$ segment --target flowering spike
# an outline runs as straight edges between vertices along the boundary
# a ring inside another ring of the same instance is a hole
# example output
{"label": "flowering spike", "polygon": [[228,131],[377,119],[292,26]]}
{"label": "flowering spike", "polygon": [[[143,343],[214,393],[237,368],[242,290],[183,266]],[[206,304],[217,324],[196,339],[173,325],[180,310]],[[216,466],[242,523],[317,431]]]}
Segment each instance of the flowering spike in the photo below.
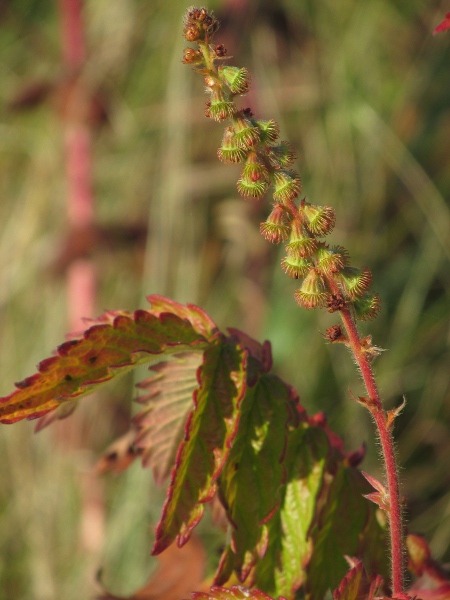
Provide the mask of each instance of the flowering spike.
{"label": "flowering spike", "polygon": [[328,235],[333,230],[335,223],[335,213],[332,207],[326,206],[319,206],[305,203],[302,207],[308,221],[308,227],[313,234],[322,237]]}
{"label": "flowering spike", "polygon": [[359,269],[347,266],[340,272],[340,283],[345,292],[352,298],[363,295],[369,288],[372,280],[372,276],[371,271],[367,268]]}
{"label": "flowering spike", "polygon": [[273,196],[275,200],[285,202],[297,197],[301,189],[301,180],[296,172],[287,170],[281,170],[273,172],[273,178],[275,189]]}
{"label": "flowering spike", "polygon": [[218,68],[219,76],[225,83],[233,94],[240,95],[247,93],[250,85],[250,74],[246,68],[240,68],[232,66],[222,66]]}
{"label": "flowering spike", "polygon": [[222,144],[217,153],[220,160],[224,162],[236,163],[244,161],[247,153],[246,149],[238,145],[235,138],[233,129],[230,126],[225,129],[224,135],[222,140]]}
{"label": "flowering spike", "polygon": [[356,319],[366,321],[374,319],[377,315],[381,307],[381,300],[378,294],[374,294],[370,295],[366,294],[362,296],[355,298],[352,303],[354,310]]}
{"label": "flowering spike", "polygon": [[281,264],[283,270],[290,278],[298,279],[307,275],[307,274],[313,267],[312,263],[303,257],[293,256],[287,256],[282,259]]}
{"label": "flowering spike", "polygon": [[311,270],[306,277],[302,285],[301,289],[295,292],[295,300],[302,306],[308,309],[314,308],[325,307],[329,293],[322,278],[315,270]]}
{"label": "flowering spike", "polygon": [[278,139],[279,133],[279,125],[273,120],[258,120],[254,122],[259,128],[261,132],[261,143],[265,144],[269,144],[274,142]]}

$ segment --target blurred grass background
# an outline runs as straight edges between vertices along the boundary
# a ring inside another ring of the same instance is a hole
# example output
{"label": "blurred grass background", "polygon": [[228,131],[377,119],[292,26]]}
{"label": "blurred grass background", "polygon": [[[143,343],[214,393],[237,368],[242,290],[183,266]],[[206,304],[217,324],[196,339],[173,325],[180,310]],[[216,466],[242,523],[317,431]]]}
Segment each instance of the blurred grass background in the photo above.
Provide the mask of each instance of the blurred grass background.
{"label": "blurred grass background", "polygon": [[[450,399],[449,395],[450,195],[450,36],[430,34],[448,10],[448,3],[421,0],[401,1],[215,0],[209,3],[223,24],[216,41],[225,43],[234,64],[248,67],[254,77],[251,92],[242,102],[262,118],[275,118],[300,155],[297,163],[309,201],[335,206],[338,224],[331,240],[348,248],[354,264],[370,266],[384,308],[377,320],[360,328],[387,350],[375,365],[381,389],[389,406],[398,405],[405,393],[408,404],[395,427],[410,529],[426,535],[437,558],[450,562]],[[108,120],[94,133],[94,182],[98,223],[105,228],[118,224],[149,226],[146,244],[131,236],[131,243],[119,245],[113,234],[89,252],[99,274],[98,310],[146,307],[145,294],[162,293],[182,302],[200,303],[221,327],[238,326],[260,340],[271,339],[276,371],[296,387],[309,413],[324,409],[331,425],[352,449],[367,442],[366,470],[375,474],[379,469],[370,418],[362,408],[349,400],[349,390],[361,394],[361,384],[345,348],[327,346],[319,333],[337,320],[331,315],[299,310],[292,297],[296,285],[279,271],[282,250],[269,245],[258,235],[259,224],[268,212],[268,202],[253,204],[239,199],[235,187],[238,172],[215,159],[223,128],[203,117],[204,98],[201,78],[180,62],[184,44],[181,20],[187,5],[179,0],[86,0],[85,21],[90,58],[85,71],[105,97]],[[128,593],[143,584],[153,566],[149,552],[163,497],[137,463],[121,476],[91,477],[96,461],[109,442],[126,430],[134,394],[132,377],[114,383],[100,399],[83,401],[74,419],[76,440],[65,443],[70,420],[33,435],[33,423],[0,428],[0,587],[6,599],[45,600],[90,598],[94,594],[96,569],[103,565],[103,580],[118,593]],[[57,3],[34,0],[0,1],[0,373],[0,395],[5,395],[63,340],[67,331],[64,269],[54,269],[67,235],[62,127],[49,101],[29,110],[12,110],[11,103],[30,82],[55,81],[62,76]],[[217,538],[205,524],[202,535],[216,544]]]}

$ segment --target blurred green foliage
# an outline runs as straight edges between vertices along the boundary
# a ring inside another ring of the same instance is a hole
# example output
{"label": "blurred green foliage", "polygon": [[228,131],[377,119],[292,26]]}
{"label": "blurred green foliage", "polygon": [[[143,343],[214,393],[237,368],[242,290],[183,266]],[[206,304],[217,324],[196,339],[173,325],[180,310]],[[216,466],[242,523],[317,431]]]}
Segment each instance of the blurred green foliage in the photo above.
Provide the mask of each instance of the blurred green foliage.
{"label": "blurred green foliage", "polygon": [[[275,118],[281,125],[283,139],[289,139],[299,151],[298,168],[303,178],[305,195],[314,203],[334,205],[338,219],[332,242],[347,246],[355,265],[369,265],[384,305],[381,315],[363,328],[385,352],[375,367],[387,406],[399,404],[404,393],[408,404],[397,425],[398,452],[411,529],[426,534],[437,557],[450,561],[450,476],[447,463],[450,452],[449,322],[450,268],[450,148],[450,45],[448,35],[430,35],[446,11],[445,2],[374,0],[365,1],[257,0],[215,2],[210,3],[223,25],[217,39],[228,47],[232,65],[247,66],[254,77],[251,91],[242,102],[262,118]],[[215,155],[222,135],[221,126],[204,118],[202,81],[180,62],[184,45],[181,20],[187,5],[177,0],[86,0],[85,21],[90,57],[85,74],[106,99],[108,122],[94,132],[94,183],[99,224],[149,224],[146,248],[137,243],[119,248],[113,239],[91,253],[99,275],[98,310],[145,307],[145,294],[161,293],[183,302],[200,303],[221,326],[240,327],[258,339],[271,339],[277,372],[296,387],[309,413],[322,410],[350,449],[368,443],[365,470],[376,473],[378,466],[372,427],[365,410],[349,399],[349,390],[361,394],[361,383],[344,348],[326,345],[320,334],[337,320],[334,315],[299,310],[292,297],[296,285],[279,270],[280,252],[259,237],[258,226],[268,212],[268,204],[242,201],[236,191],[237,170],[219,163]],[[152,567],[150,529],[158,518],[163,495],[151,484],[151,474],[135,464],[125,474],[97,479],[90,474],[102,449],[125,429],[134,393],[131,379],[125,379],[100,398],[84,400],[75,416],[34,436],[30,422],[0,429],[0,587],[7,598],[45,600],[90,598],[94,593],[96,568],[104,566],[104,581],[119,593],[128,593],[143,583]],[[55,268],[67,231],[62,127],[49,101],[28,110],[13,110],[12,101],[29,83],[61,81],[62,73],[57,3],[28,0],[0,1],[0,310],[0,392],[3,396],[62,340],[67,329],[65,279]],[[202,536],[215,546],[219,539],[205,524]]]}

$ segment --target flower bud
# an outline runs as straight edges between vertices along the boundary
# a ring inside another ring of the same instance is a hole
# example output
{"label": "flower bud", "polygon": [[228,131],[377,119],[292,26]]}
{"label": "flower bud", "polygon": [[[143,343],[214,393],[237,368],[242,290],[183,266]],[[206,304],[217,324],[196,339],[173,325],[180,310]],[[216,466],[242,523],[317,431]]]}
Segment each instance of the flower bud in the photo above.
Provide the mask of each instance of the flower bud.
{"label": "flower bud", "polygon": [[344,268],[344,258],[335,248],[331,248],[321,242],[318,247],[316,254],[316,267],[319,272],[324,275],[332,275],[338,272]]}
{"label": "flower bud", "polygon": [[248,150],[244,147],[238,145],[236,141],[233,129],[231,127],[227,127],[225,130],[221,145],[217,152],[219,159],[224,162],[236,163],[244,161],[246,157]]}
{"label": "flower bud", "polygon": [[378,314],[381,307],[381,300],[378,294],[366,294],[362,296],[355,298],[352,302],[356,319],[366,321],[374,319]]}
{"label": "flower bud", "polygon": [[286,202],[298,196],[301,189],[301,181],[299,175],[293,171],[281,170],[273,172],[273,178],[275,189],[273,196],[276,201]]}
{"label": "flower bud", "polygon": [[254,181],[248,177],[242,175],[237,184],[237,188],[240,195],[246,198],[260,199],[264,195],[267,190],[268,186],[268,182],[264,180],[258,180]]}
{"label": "flower bud", "polygon": [[260,231],[264,238],[272,243],[278,243],[287,239],[289,235],[290,229],[289,217],[286,213],[285,207],[281,204],[275,204],[272,211],[266,221],[260,224]]}
{"label": "flower bud", "polygon": [[182,62],[185,64],[198,65],[202,63],[203,63],[203,56],[201,52],[197,51],[192,48],[185,48],[183,52],[183,57]]}
{"label": "flower bud", "polygon": [[313,267],[312,263],[303,257],[293,256],[288,255],[281,260],[281,266],[284,272],[291,278],[298,279],[306,276]]}
{"label": "flower bud", "polygon": [[235,94],[241,95],[248,92],[250,84],[250,75],[247,69],[230,66],[222,66],[218,68],[219,76],[225,83],[234,95]]}
{"label": "flower bud", "polygon": [[286,169],[288,167],[296,160],[297,156],[293,148],[289,142],[283,141],[277,146],[269,146],[266,150],[266,155],[268,158],[271,165],[276,168]]}
{"label": "flower bud", "polygon": [[279,133],[279,125],[273,120],[256,120],[255,123],[259,128],[261,133],[261,143],[265,144],[269,144],[273,143],[278,139]]}
{"label": "flower bud", "polygon": [[231,118],[236,111],[236,108],[233,102],[226,100],[221,91],[217,89],[212,90],[212,91],[208,89],[208,92],[211,91],[211,97],[210,104],[208,110],[210,117],[216,121],[222,121],[228,118]]}
{"label": "flower bud", "polygon": [[304,203],[302,209],[308,221],[308,227],[313,234],[322,237],[328,235],[334,227],[335,223],[335,213],[332,207],[326,206],[320,206]]}
{"label": "flower bud", "polygon": [[259,142],[261,133],[258,127],[254,126],[249,119],[238,116],[233,118],[233,124],[232,126],[235,134],[235,138],[238,145],[249,148],[253,146]]}
{"label": "flower bud", "polygon": [[301,220],[298,216],[292,223],[292,229],[289,244],[286,245],[288,256],[300,258],[311,256],[317,247],[317,241],[306,230]]}
{"label": "flower bud", "polygon": [[371,271],[367,268],[359,269],[347,266],[339,273],[339,278],[342,289],[352,298],[363,295],[369,288],[372,280],[372,276]]}
{"label": "flower bud", "polygon": [[300,289],[295,292],[295,299],[298,304],[308,309],[313,308],[325,307],[329,293],[321,276],[316,271],[311,270],[306,277]]}

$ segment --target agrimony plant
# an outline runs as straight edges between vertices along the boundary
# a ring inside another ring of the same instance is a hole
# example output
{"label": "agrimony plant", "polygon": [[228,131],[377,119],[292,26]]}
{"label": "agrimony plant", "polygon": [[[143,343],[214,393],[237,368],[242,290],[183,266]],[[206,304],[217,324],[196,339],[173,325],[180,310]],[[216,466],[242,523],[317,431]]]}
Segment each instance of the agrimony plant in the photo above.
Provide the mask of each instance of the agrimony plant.
{"label": "agrimony plant", "polygon": [[[336,222],[333,207],[315,205],[300,197],[301,179],[293,167],[295,153],[289,142],[280,140],[276,121],[257,119],[249,108],[240,108],[235,101],[250,89],[249,71],[225,64],[227,50],[214,39],[219,23],[205,8],[190,8],[185,15],[184,36],[196,46],[185,49],[182,61],[202,74],[209,97],[204,115],[226,125],[218,155],[220,161],[243,165],[236,189],[246,199],[259,200],[271,190],[272,208],[260,231],[269,242],[286,244],[281,269],[299,283],[294,298],[305,309],[323,308],[340,316],[340,322],[326,330],[327,342],[347,345],[364,381],[367,393],[356,400],[368,409],[377,427],[387,479],[384,484],[357,469],[364,452],[347,453],[340,438],[330,430],[322,414],[308,416],[293,388],[272,373],[270,343],[261,344],[235,328],[222,332],[203,310],[158,296],[149,296],[150,308],[133,312],[108,311],[92,322],[83,334],[60,345],[55,355],[41,362],[37,373],[16,384],[18,389],[0,401],[0,423],[39,418],[38,429],[67,414],[77,400],[138,365],[150,364],[151,376],[139,385],[144,392],[139,401],[144,406],[133,420],[129,444],[134,455],[141,455],[144,466],[152,468],[157,483],[169,483],[152,553],[163,553],[175,540],[180,547],[187,542],[213,498],[229,523],[229,534],[209,593],[195,592],[194,600],[266,600],[278,594],[291,599],[301,594],[312,600],[320,600],[332,589],[335,600],[355,600],[388,596],[405,600],[402,513],[392,434],[394,422],[402,407],[389,411],[384,410],[371,365],[381,350],[359,333],[355,322],[375,318],[381,301],[371,290],[371,270],[353,266],[346,248],[325,242]],[[421,537],[408,537],[409,569],[420,577],[426,576],[440,592],[426,591],[430,600],[449,588],[449,581],[437,570]],[[391,581],[386,581],[385,533],[381,510],[389,522]],[[247,587],[233,585],[237,580]]]}

